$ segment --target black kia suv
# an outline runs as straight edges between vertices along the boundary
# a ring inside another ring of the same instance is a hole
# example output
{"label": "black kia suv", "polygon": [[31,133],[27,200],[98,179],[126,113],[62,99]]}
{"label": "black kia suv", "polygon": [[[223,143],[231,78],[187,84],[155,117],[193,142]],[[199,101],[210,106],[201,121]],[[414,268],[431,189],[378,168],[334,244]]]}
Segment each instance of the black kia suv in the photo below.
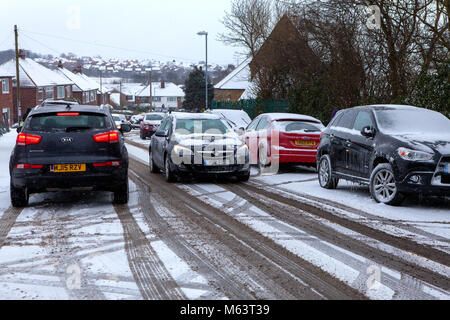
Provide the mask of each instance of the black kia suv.
{"label": "black kia suv", "polygon": [[369,185],[372,197],[378,202],[390,205],[399,205],[407,194],[417,194],[441,196],[450,196],[450,120],[443,114],[429,110],[410,106],[388,105],[376,105],[352,108],[339,111],[323,133],[317,154],[318,172],[320,185],[324,188],[333,189],[337,187],[339,179],[343,179]]}
{"label": "black kia suv", "polygon": [[[98,190],[114,192],[114,202],[118,204],[128,203],[128,156],[122,133],[118,131],[108,109],[102,107],[78,105],[71,103],[57,102],[59,103],[45,103],[33,109],[29,114],[23,126],[18,129],[17,141],[10,158],[10,175],[11,179],[10,192],[13,207],[27,207],[30,194],[66,190]],[[127,126],[122,126],[122,131],[127,133],[132,128]]]}

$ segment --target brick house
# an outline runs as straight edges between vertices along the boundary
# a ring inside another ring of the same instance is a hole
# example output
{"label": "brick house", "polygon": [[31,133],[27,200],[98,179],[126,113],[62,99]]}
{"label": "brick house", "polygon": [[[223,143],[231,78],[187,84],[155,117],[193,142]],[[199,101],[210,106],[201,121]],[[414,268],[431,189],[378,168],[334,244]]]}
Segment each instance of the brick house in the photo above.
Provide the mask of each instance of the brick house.
{"label": "brick house", "polygon": [[[175,84],[170,82],[160,81],[162,82],[152,82],[152,109],[157,111],[164,110],[176,110],[181,108],[184,100],[185,94],[181,88]],[[150,88],[148,84],[139,92],[135,96],[136,104],[150,104]]]}
{"label": "brick house", "polygon": [[[250,69],[249,65],[252,59],[251,56],[245,60],[228,75],[218,83],[214,87],[214,100],[218,102],[229,102],[234,103],[243,98],[244,93],[250,91],[249,89],[251,86],[250,73]],[[246,93],[245,98],[250,98]]]}
{"label": "brick house", "polygon": [[73,96],[80,104],[89,105],[98,105],[98,99],[97,95],[100,85],[92,80],[88,77],[82,74],[81,67],[79,67],[71,71],[63,67],[62,63],[60,62],[56,70],[61,76],[66,78],[73,83],[72,88]]}
{"label": "brick house", "polygon": [[27,110],[35,107],[47,99],[58,100],[64,100],[73,98],[71,81],[52,70],[47,68],[31,59],[25,57],[22,50],[19,57],[20,96],[21,106],[20,110],[17,106],[17,82],[15,78],[16,70],[16,62],[14,58],[0,66],[0,68],[14,75],[12,84],[13,88],[13,112],[11,112],[13,122],[17,122]]}
{"label": "brick house", "polygon": [[12,126],[13,122],[13,118],[12,113],[14,112],[13,93],[13,88],[12,81],[13,75],[8,73],[0,68],[0,110],[1,118],[4,122],[10,126]]}

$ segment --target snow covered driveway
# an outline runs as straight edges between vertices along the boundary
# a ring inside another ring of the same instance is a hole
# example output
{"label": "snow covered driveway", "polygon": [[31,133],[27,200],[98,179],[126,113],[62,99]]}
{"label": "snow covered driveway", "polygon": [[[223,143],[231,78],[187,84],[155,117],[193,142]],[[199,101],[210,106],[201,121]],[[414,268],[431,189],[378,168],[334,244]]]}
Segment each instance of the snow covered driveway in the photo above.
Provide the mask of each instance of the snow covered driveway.
{"label": "snow covered driveway", "polygon": [[403,208],[391,208],[375,204],[363,188],[343,184],[340,189],[326,192],[317,187],[316,174],[303,169],[274,176],[252,177],[248,184],[236,184],[232,181],[202,181],[185,184],[167,184],[162,175],[149,174],[147,141],[142,143],[135,136],[127,146],[130,156],[130,201],[128,205],[114,207],[111,194],[102,192],[52,193],[31,196],[29,207],[22,210],[10,209],[8,164],[10,151],[15,141],[15,133],[0,137],[0,299],[270,299],[450,299],[449,226],[450,222],[448,202],[444,200],[431,203],[412,201]]}

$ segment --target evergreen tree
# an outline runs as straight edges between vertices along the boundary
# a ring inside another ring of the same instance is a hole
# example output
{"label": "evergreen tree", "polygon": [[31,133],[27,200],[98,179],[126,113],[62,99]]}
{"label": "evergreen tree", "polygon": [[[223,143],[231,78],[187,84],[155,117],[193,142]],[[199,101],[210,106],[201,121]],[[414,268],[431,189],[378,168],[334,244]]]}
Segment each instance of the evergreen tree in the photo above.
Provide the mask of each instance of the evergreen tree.
{"label": "evergreen tree", "polygon": [[[194,111],[198,109],[208,109],[205,106],[205,74],[201,68],[194,67],[194,70],[189,74],[188,78],[185,83],[185,100],[183,104],[183,109]],[[208,77],[208,108],[209,108],[214,97],[214,88],[210,81]]]}

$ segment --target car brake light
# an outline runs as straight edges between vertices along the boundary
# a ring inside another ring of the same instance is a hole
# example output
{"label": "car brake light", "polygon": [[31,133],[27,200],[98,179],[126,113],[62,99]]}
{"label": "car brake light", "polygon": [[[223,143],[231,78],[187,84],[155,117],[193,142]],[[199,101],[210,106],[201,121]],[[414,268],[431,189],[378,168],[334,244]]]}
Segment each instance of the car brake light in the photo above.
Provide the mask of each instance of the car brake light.
{"label": "car brake light", "polygon": [[119,132],[117,131],[110,131],[112,132],[104,133],[93,136],[94,140],[99,143],[110,143],[110,144],[119,142]]}
{"label": "car brake light", "polygon": [[111,161],[113,162],[99,163],[94,163],[93,166],[96,167],[117,167],[121,165],[121,162],[119,161]]}
{"label": "car brake light", "polygon": [[25,146],[29,145],[38,144],[41,142],[42,138],[42,137],[34,135],[24,133],[20,133],[17,138],[16,143],[17,145],[21,146]]}
{"label": "car brake light", "polygon": [[57,113],[57,116],[78,116],[81,114],[77,113]]}
{"label": "car brake light", "polygon": [[18,164],[14,167],[17,169],[42,169],[43,167],[43,165],[36,165],[22,164]]}

